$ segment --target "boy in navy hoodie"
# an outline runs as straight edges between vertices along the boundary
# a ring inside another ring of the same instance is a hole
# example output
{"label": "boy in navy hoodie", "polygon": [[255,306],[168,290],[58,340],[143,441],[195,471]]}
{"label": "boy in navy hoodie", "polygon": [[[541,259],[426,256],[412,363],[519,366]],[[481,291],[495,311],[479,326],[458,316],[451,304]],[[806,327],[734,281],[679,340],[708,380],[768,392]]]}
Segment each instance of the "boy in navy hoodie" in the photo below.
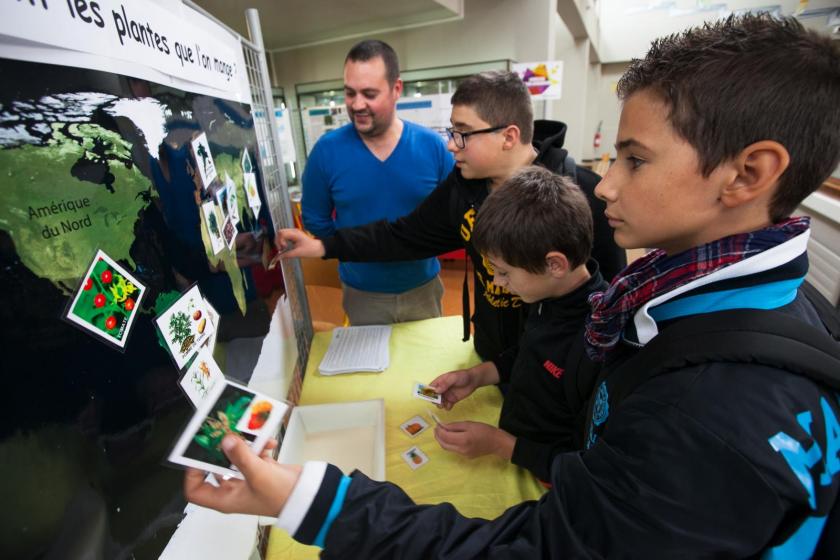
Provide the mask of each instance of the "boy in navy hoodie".
{"label": "boy in navy hoodie", "polygon": [[430,383],[442,396],[442,406],[448,410],[481,386],[508,383],[497,428],[481,422],[463,421],[440,424],[435,431],[436,439],[443,448],[472,458],[492,453],[529,470],[542,481],[549,481],[551,465],[556,454],[576,448],[575,427],[580,404],[589,395],[576,394],[571,401],[567,392],[593,384],[575,378],[580,375],[594,377],[595,367],[578,367],[583,357],[583,324],[590,310],[588,299],[591,293],[607,289],[596,261],[589,258],[593,240],[591,212],[585,196],[572,181],[536,165],[519,171],[487,197],[477,215],[473,235],[473,245],[484,257],[496,285],[518,296],[529,305],[529,312],[519,344],[494,359],[466,369],[445,373]]}
{"label": "boy in navy hoodie", "polygon": [[[616,145],[619,157],[597,188],[620,246],[659,248],[627,267],[592,303],[594,308],[587,324],[587,351],[604,365],[581,451],[558,454],[551,468],[553,488],[539,500],[512,507],[493,521],[465,518],[450,505],[418,506],[395,485],[371,481],[357,471],[347,478],[335,467],[316,462],[298,468],[255,457],[243,442],[229,436],[223,444],[248,481],[230,481],[218,489],[203,483],[201,472],[186,475],[186,495],[192,501],[220,509],[279,516],[278,523],[300,541],[322,545],[324,558],[501,558],[633,556],[643,558],[839,558],[840,513],[840,402],[836,388],[779,366],[719,361],[686,366],[648,379],[622,399],[615,398],[623,364],[669,330],[697,316],[751,308],[774,310],[787,323],[827,331],[800,287],[808,267],[809,219],[790,217],[796,206],[828,177],[840,160],[840,47],[791,18],[775,19],[766,14],[734,17],[656,41],[644,59],[634,61],[617,86],[623,104]],[[825,371],[826,383],[839,369]]]}

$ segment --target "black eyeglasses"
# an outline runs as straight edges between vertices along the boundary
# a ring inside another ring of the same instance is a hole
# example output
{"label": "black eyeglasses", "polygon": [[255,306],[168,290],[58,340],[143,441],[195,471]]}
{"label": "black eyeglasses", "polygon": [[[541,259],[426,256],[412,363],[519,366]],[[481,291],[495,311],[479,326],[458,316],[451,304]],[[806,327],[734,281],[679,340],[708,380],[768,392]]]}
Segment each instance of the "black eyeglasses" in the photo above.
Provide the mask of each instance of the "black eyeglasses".
{"label": "black eyeglasses", "polygon": [[453,140],[456,146],[460,149],[464,149],[465,147],[466,138],[472,135],[486,133],[492,133],[504,129],[508,125],[503,125],[489,128],[465,132],[457,131],[450,127],[445,129],[449,137],[449,138]]}

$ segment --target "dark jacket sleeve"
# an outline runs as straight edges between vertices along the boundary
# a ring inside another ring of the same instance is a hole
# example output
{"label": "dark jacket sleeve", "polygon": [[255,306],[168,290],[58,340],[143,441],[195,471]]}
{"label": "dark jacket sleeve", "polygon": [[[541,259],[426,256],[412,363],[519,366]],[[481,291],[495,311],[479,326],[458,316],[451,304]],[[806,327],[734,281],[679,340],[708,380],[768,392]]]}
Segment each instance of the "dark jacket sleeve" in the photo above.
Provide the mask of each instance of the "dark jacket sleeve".
{"label": "dark jacket sleeve", "polygon": [[413,260],[431,257],[463,247],[463,241],[459,234],[460,224],[454,219],[459,213],[453,207],[457,200],[456,193],[452,190],[458,188],[454,170],[443,183],[437,186],[417,208],[409,214],[392,222],[382,221],[356,227],[338,229],[334,236],[322,239],[325,247],[325,258],[336,258],[342,261],[357,262],[383,262],[399,260]]}
{"label": "dark jacket sleeve", "polygon": [[492,361],[496,367],[501,382],[509,382],[512,374],[514,364],[516,360],[519,350],[519,346],[515,345],[502,352],[492,359]]}
{"label": "dark jacket sleeve", "polygon": [[577,182],[587,197],[593,216],[593,225],[594,235],[592,257],[598,261],[603,278],[608,282],[621,270],[627,265],[626,252],[615,243],[612,230],[604,213],[606,209],[606,203],[595,196],[595,188],[601,179],[599,175],[586,168],[577,166]]}
{"label": "dark jacket sleeve", "polygon": [[521,437],[517,437],[512,456],[511,462],[529,471],[541,481],[549,481],[551,477],[551,469],[555,457],[564,452],[572,450],[571,433],[566,440],[552,443],[544,443],[531,440]]}
{"label": "dark jacket sleeve", "polygon": [[326,536],[322,558],[468,559],[473,558],[575,558],[630,557],[647,558],[747,557],[758,555],[783,517],[783,505],[765,480],[743,456],[674,408],[650,400],[631,397],[617,410],[599,439],[588,451],[562,454],[555,458],[552,470],[552,489],[539,500],[514,506],[492,521],[461,516],[451,504],[417,505],[394,484],[373,482],[358,472],[353,475],[343,507]]}

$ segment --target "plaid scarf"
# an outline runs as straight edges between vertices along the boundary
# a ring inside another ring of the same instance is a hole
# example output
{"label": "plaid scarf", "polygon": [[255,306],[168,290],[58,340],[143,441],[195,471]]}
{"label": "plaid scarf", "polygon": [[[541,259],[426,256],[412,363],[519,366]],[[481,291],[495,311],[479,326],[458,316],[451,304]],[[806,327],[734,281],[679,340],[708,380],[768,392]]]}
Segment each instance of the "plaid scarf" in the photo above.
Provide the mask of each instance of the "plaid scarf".
{"label": "plaid scarf", "polygon": [[625,326],[639,308],[651,299],[733,264],[744,260],[787,241],[809,229],[810,218],[798,216],[757,231],[729,236],[670,256],[658,249],[646,254],[629,265],[613,280],[605,292],[593,292],[588,298],[593,310],[587,319],[585,336],[587,353],[594,361],[603,361],[606,354],[618,343]]}

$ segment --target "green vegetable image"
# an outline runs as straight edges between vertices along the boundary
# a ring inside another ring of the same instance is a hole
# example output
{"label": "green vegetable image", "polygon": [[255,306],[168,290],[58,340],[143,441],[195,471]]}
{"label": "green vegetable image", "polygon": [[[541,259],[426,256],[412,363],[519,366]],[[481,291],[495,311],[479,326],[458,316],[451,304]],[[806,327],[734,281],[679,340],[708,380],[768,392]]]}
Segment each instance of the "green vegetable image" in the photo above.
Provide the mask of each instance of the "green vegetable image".
{"label": "green vegetable image", "polygon": [[191,331],[189,318],[186,313],[180,311],[170,316],[169,329],[170,335],[174,343],[181,344],[180,353],[185,354],[192,345],[194,338]]}
{"label": "green vegetable image", "polygon": [[[202,163],[204,170],[205,175],[208,175],[213,169],[213,165],[209,155],[205,149],[203,144],[199,144],[197,151],[198,155],[202,158]],[[209,165],[207,164],[209,160]]]}
{"label": "green vegetable image", "polygon": [[[208,452],[214,459],[223,463],[228,461],[220,448],[221,441],[228,433],[238,433],[235,428],[238,423],[247,410],[252,398],[251,396],[241,396],[235,400],[226,404],[223,410],[215,410],[216,418],[210,417],[206,418],[198,432],[194,437],[194,441]],[[220,400],[219,405],[223,405]]]}
{"label": "green vegetable image", "polygon": [[221,235],[218,225],[218,222],[215,211],[209,214],[208,222],[208,226],[212,234],[216,237],[220,237]]}

